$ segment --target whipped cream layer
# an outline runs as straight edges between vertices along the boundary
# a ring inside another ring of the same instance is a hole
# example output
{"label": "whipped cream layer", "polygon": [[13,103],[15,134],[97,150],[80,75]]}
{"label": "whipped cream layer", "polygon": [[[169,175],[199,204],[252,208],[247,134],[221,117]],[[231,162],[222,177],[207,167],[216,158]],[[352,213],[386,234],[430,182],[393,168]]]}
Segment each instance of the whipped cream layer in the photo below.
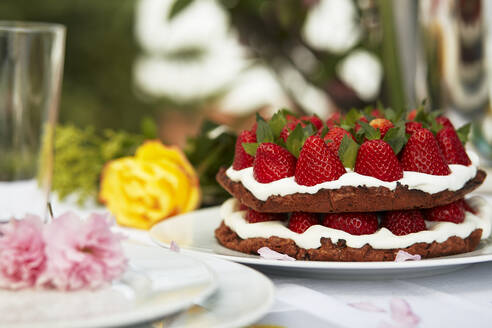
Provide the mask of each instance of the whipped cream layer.
{"label": "whipped cream layer", "polygon": [[305,186],[297,184],[293,177],[284,178],[279,180],[268,183],[260,183],[254,179],[252,167],[241,170],[234,170],[231,166],[226,172],[227,177],[235,182],[241,182],[243,186],[247,189],[258,199],[265,202],[270,196],[284,196],[297,193],[315,194],[322,189],[337,189],[344,186],[363,187],[385,187],[393,191],[398,184],[409,187],[407,189],[414,189],[433,194],[446,190],[455,191],[461,189],[466,183],[476,175],[479,160],[477,155],[471,151],[467,153],[472,162],[471,166],[457,165],[454,164],[448,165],[452,173],[446,176],[440,176],[410,171],[405,171],[402,179],[396,181],[390,182],[383,181],[373,177],[359,174],[347,168],[347,173],[343,174],[339,179],[318,184],[314,186]]}
{"label": "whipped cream layer", "polygon": [[348,247],[360,248],[367,244],[376,249],[382,249],[405,248],[419,242],[430,243],[435,241],[439,243],[446,241],[450,237],[455,236],[466,239],[475,229],[482,229],[482,239],[489,237],[491,230],[491,222],[492,208],[483,198],[476,196],[466,200],[469,204],[478,214],[466,213],[464,222],[457,224],[449,222],[426,222],[428,230],[401,236],[394,235],[391,231],[385,228],[380,228],[376,233],[368,235],[352,235],[343,231],[326,227],[321,225],[314,225],[301,234],[294,232],[287,228],[284,222],[276,221],[249,223],[244,219],[246,211],[239,211],[237,199],[228,199],[222,206],[220,214],[226,225],[238,234],[242,239],[253,238],[268,238],[274,236],[291,239],[300,247],[306,249],[317,248],[321,247],[321,238],[330,238],[333,243],[337,243],[341,239],[345,240]]}

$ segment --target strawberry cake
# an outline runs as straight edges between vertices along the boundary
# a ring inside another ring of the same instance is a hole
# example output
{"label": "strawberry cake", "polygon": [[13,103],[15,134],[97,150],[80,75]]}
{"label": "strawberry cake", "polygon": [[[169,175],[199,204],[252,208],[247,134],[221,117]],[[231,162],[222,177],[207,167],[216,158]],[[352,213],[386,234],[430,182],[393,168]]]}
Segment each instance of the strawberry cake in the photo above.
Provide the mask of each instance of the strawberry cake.
{"label": "strawberry cake", "polygon": [[484,181],[486,173],[478,168],[478,158],[474,153],[466,151],[464,146],[470,128],[468,124],[456,130],[448,119],[437,112],[428,112],[423,109],[414,110],[407,115],[403,111],[366,109],[362,111],[352,110],[343,117],[335,116],[324,122],[316,116],[298,118],[288,111],[278,111],[268,122],[258,115],[256,125],[249,130],[241,132],[237,139],[234,160],[231,167],[220,169],[216,179],[234,198],[227,200],[221,207],[222,222],[215,232],[216,239],[226,247],[247,253],[256,254],[258,249],[265,246],[300,260],[339,261],[392,261],[400,249],[427,258],[474,251],[480,241],[490,235],[492,209],[481,197],[464,198]]}

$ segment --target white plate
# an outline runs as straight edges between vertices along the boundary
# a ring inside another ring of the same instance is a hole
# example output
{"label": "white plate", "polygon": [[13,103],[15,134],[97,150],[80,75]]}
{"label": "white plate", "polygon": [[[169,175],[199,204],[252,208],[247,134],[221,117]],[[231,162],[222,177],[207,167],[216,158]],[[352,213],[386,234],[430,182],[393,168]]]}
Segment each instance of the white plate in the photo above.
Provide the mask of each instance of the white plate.
{"label": "white plate", "polygon": [[242,265],[208,256],[201,258],[218,273],[219,287],[217,292],[213,296],[184,312],[167,318],[158,324],[150,325],[142,328],[164,327],[171,328],[204,328],[208,327],[219,328],[225,328],[240,327],[252,324],[256,322],[267,313],[273,304],[274,300],[274,287],[272,282],[265,276],[257,271]]}
{"label": "white plate", "polygon": [[149,231],[153,240],[161,246],[168,247],[172,241],[176,241],[183,251],[195,254],[210,254],[222,258],[254,266],[263,270],[290,274],[296,272],[323,277],[349,279],[356,278],[377,279],[413,277],[437,274],[453,271],[474,263],[492,261],[492,240],[482,241],[477,249],[473,252],[434,259],[427,259],[419,261],[395,262],[333,262],[311,261],[295,261],[291,262],[261,259],[259,256],[246,254],[228,249],[220,245],[215,238],[214,231],[219,225],[221,221],[218,207],[200,210],[171,218],[156,225]]}
{"label": "white plate", "polygon": [[21,290],[16,292],[0,290],[0,327],[32,328],[45,327],[118,327],[151,321],[190,307],[208,298],[218,288],[218,281],[215,273],[203,262],[188,256],[153,247],[139,245],[132,242],[124,242],[124,250],[129,260],[129,268],[121,280],[107,287],[94,291],[77,291],[73,292]]}

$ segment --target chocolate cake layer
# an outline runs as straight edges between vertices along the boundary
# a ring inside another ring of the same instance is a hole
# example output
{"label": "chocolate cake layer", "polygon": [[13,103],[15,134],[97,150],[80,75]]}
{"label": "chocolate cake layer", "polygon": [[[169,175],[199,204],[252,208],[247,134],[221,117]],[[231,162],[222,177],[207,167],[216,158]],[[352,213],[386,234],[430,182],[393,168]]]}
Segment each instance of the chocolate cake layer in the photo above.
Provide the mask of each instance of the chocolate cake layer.
{"label": "chocolate cake layer", "polygon": [[423,258],[428,258],[444,256],[463,253],[473,251],[478,245],[481,239],[482,229],[476,229],[465,239],[454,236],[441,243],[416,243],[408,247],[399,249],[375,249],[367,244],[360,248],[354,248],[346,246],[344,240],[339,240],[335,245],[329,238],[321,238],[321,247],[314,249],[306,249],[298,247],[293,240],[273,236],[269,238],[254,238],[242,239],[223,222],[215,231],[215,235],[218,241],[225,247],[249,254],[257,254],[258,249],[265,246],[280,253],[286,254],[298,260],[323,261],[367,262],[370,261],[393,261],[398,251],[402,250],[412,254],[419,254]]}
{"label": "chocolate cake layer", "polygon": [[290,212],[297,211],[327,213],[340,212],[369,212],[425,208],[430,208],[451,203],[462,198],[482,184],[486,176],[485,170],[478,170],[476,176],[468,181],[462,188],[456,191],[445,190],[434,194],[427,193],[419,190],[411,190],[407,187],[398,184],[394,191],[384,187],[359,187],[345,186],[338,189],[323,189],[314,194],[297,193],[284,196],[271,196],[265,201],[259,200],[239,182],[232,181],[226,174],[226,169],[221,167],[216,177],[218,182],[233,196],[243,204],[259,212]]}

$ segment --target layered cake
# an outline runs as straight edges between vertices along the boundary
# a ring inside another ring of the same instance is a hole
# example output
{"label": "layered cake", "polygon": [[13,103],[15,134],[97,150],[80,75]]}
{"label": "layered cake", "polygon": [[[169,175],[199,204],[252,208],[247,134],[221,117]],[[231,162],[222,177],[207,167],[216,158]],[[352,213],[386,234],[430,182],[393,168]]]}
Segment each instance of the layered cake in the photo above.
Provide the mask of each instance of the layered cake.
{"label": "layered cake", "polygon": [[491,208],[481,197],[465,199],[466,195],[479,186],[486,177],[485,171],[479,169],[477,155],[464,149],[470,125],[456,129],[446,117],[422,109],[414,110],[407,115],[402,111],[369,109],[362,111],[352,110],[343,117],[334,116],[325,122],[315,116],[297,117],[286,111],[278,111],[268,122],[258,115],[256,125],[249,130],[241,132],[237,139],[234,161],[231,167],[220,169],[216,179],[233,197],[223,204],[221,210],[222,223],[215,232],[217,240],[226,247],[243,252],[256,254],[258,249],[265,246],[300,260],[341,261],[392,261],[400,249],[427,258],[474,251],[481,240],[489,237]]}

